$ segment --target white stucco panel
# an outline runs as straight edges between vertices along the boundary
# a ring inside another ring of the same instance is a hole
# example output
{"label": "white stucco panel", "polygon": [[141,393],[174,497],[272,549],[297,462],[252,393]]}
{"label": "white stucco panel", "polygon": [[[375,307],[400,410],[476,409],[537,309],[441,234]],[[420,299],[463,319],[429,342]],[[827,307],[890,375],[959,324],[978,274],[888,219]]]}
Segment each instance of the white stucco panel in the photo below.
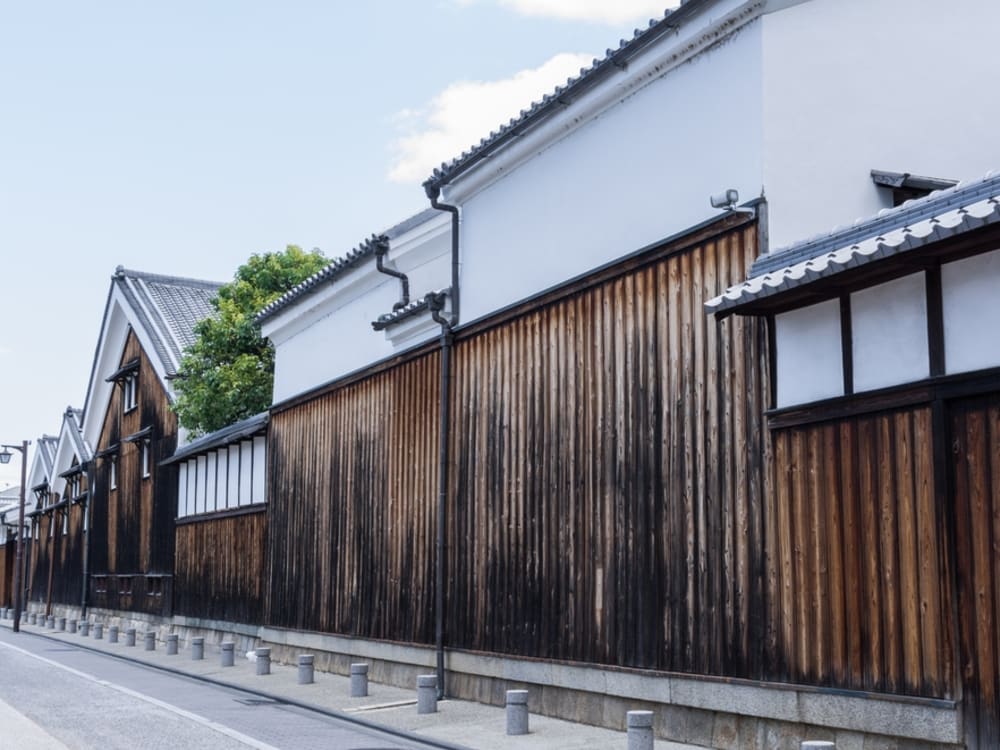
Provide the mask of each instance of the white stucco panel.
{"label": "white stucco panel", "polygon": [[462,204],[462,322],[470,321],[686,229],[718,213],[709,206],[709,196],[726,188],[737,188],[745,201],[761,193],[760,22],[754,21],[731,38],[649,84],[472,197]]}
{"label": "white stucco panel", "polygon": [[829,301],[787,312],[776,316],[777,390],[777,406],[782,407],[805,403],[843,395],[843,358],[839,299]]}
{"label": "white stucco panel", "polygon": [[942,285],[945,340],[945,367],[948,374],[1000,366],[1000,249],[984,254],[942,265]]}

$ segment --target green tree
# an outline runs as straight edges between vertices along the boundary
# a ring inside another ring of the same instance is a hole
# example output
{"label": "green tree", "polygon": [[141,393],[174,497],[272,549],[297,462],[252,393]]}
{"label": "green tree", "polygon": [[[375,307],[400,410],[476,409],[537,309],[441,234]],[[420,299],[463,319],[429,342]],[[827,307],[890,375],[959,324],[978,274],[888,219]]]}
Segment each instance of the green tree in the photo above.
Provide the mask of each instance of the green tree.
{"label": "green tree", "polygon": [[212,303],[217,313],[195,325],[196,342],[186,350],[175,385],[177,396],[174,407],[181,425],[196,436],[214,431],[265,410],[271,404],[274,364],[273,346],[262,338],[254,317],[261,309],[290,289],[327,265],[328,261],[320,251],[305,252],[297,246],[289,245],[284,252],[270,252],[254,255],[236,271],[233,281],[221,287]]}

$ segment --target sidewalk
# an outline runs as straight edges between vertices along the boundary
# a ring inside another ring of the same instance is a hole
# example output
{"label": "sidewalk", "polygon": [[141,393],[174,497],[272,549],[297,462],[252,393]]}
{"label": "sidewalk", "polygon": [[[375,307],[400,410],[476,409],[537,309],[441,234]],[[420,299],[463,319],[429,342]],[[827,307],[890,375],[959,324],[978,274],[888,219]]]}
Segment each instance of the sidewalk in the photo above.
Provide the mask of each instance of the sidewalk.
{"label": "sidewalk", "polygon": [[[165,643],[157,641],[156,651],[144,651],[142,633],[138,632],[136,647],[125,647],[125,632],[120,633],[118,644],[108,643],[107,627],[101,640],[93,638],[93,629],[88,637],[29,624],[22,619],[21,631],[49,638],[236,688],[260,694],[264,697],[297,703],[361,721],[477,750],[573,750],[591,749],[626,750],[627,740],[625,733],[532,714],[530,718],[530,734],[520,736],[506,736],[505,708],[452,699],[438,702],[438,713],[417,715],[416,691],[370,682],[368,698],[350,698],[350,677],[316,671],[314,684],[297,685],[297,667],[271,663],[271,675],[257,676],[255,663],[237,652],[234,667],[221,668],[219,648],[205,644],[205,660],[193,661],[189,648],[180,647],[178,655],[167,656]],[[694,746],[657,740],[654,750],[705,750]],[[0,620],[0,627],[12,628],[12,620]]]}
{"label": "sidewalk", "polygon": [[3,729],[3,735],[4,747],[14,750],[18,748],[30,748],[34,750],[69,750],[66,746],[47,733],[44,729],[4,701],[0,701],[0,725]]}

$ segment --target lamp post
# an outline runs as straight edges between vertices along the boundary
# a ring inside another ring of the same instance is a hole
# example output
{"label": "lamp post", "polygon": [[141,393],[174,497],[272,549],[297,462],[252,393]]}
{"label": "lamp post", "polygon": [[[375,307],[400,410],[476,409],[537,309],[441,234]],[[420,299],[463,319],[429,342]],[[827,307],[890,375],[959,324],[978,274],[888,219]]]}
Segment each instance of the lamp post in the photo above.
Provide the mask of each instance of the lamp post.
{"label": "lamp post", "polygon": [[0,464],[8,464],[12,456],[11,449],[20,451],[22,455],[21,478],[16,546],[14,580],[14,613],[13,632],[19,632],[23,593],[22,589],[23,571],[23,540],[27,452],[30,441],[24,440],[21,446],[3,444],[0,453]]}

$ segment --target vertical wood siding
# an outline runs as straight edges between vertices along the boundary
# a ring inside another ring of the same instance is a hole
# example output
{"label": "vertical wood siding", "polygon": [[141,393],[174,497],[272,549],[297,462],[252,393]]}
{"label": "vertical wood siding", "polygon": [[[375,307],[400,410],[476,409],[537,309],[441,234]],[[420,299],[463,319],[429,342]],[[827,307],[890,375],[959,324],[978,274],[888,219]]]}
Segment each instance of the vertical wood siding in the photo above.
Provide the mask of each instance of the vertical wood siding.
{"label": "vertical wood siding", "polygon": [[433,577],[437,483],[439,357],[435,352],[272,415],[268,453],[269,506],[267,622],[272,625],[423,643],[433,641]]}
{"label": "vertical wood siding", "polygon": [[457,344],[454,365],[451,502],[449,509],[448,644],[455,647],[531,656],[744,677],[763,675],[764,526],[762,513],[767,445],[762,418],[768,391],[764,328],[760,320],[732,318],[719,322],[704,313],[703,302],[744,278],[756,254],[754,227],[730,232],[573,294]]}
{"label": "vertical wood siding", "polygon": [[769,662],[775,666],[774,678],[808,684],[944,698],[952,697],[953,649],[946,521],[935,495],[931,408],[927,406],[777,431],[773,435],[776,491],[768,503],[769,602]]}
{"label": "vertical wood siding", "polygon": [[10,537],[7,542],[0,546],[0,607],[14,607],[14,575],[16,555],[16,538]]}
{"label": "vertical wood siding", "polygon": [[261,624],[263,616],[263,583],[267,514],[262,511],[206,520],[196,520],[177,525],[175,568],[173,585],[175,614],[234,622]]}
{"label": "vertical wood siding", "polygon": [[969,748],[1000,748],[1000,583],[1000,394],[990,398],[964,402],[955,406],[951,418],[951,433],[952,485],[955,499],[957,568],[961,655],[961,673],[965,695],[965,723]]}
{"label": "vertical wood siding", "polygon": [[[138,407],[126,413],[122,412],[120,388],[114,388],[96,450],[102,450],[116,444],[120,445],[117,462],[117,489],[110,489],[109,459],[99,459],[92,520],[91,574],[168,575],[173,571],[174,551],[174,525],[177,492],[175,467],[158,467],[159,462],[174,454],[177,438],[177,420],[170,408],[168,396],[134,333],[130,332],[119,364],[123,365],[138,358]],[[122,439],[152,425],[150,468],[150,478],[142,477],[141,443],[123,443]],[[119,606],[139,611],[164,612],[162,597],[133,595],[121,600]],[[103,597],[91,587],[92,604],[104,607]]]}

